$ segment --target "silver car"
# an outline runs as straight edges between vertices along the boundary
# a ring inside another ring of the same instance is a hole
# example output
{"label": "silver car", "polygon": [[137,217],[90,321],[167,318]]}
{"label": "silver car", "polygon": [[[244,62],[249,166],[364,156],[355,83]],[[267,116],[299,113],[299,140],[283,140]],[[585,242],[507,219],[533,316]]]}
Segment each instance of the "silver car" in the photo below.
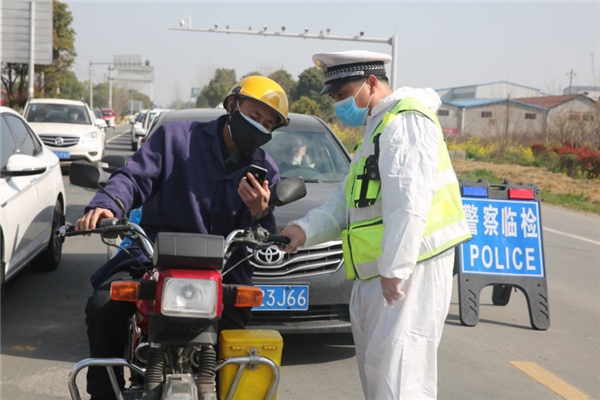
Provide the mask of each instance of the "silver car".
{"label": "silver car", "polygon": [[[252,320],[250,324],[253,328],[274,329],[284,333],[305,333],[350,332],[349,304],[352,282],[346,279],[340,239],[303,249],[294,254],[286,254],[274,246],[256,253],[250,260],[255,269],[253,281],[265,292],[263,306],[254,309]],[[275,210],[278,230],[286,226],[289,221],[301,218],[311,209],[319,206],[328,200],[333,187],[347,176],[351,158],[341,142],[323,121],[315,116],[296,114],[289,114],[290,124],[273,132],[273,139],[263,146],[279,166],[281,179],[300,175],[306,180],[307,196],[301,200]],[[173,121],[196,121],[204,123],[215,119],[224,114],[225,110],[211,109],[190,109],[162,113],[154,120],[148,136],[152,135],[161,125]]]}

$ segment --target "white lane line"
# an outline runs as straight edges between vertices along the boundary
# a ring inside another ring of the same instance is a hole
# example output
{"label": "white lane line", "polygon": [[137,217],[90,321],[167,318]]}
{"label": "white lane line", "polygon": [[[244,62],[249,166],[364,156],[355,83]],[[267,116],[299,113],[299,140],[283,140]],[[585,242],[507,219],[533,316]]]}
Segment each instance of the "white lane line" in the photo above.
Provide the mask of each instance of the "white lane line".
{"label": "white lane line", "polygon": [[129,133],[129,131],[125,131],[110,139],[106,142],[107,144],[118,138],[127,133]]}
{"label": "white lane line", "polygon": [[600,242],[579,236],[570,234],[560,231],[545,227],[543,227],[543,230],[553,233],[569,237],[583,241],[591,243],[596,245],[600,245]]}

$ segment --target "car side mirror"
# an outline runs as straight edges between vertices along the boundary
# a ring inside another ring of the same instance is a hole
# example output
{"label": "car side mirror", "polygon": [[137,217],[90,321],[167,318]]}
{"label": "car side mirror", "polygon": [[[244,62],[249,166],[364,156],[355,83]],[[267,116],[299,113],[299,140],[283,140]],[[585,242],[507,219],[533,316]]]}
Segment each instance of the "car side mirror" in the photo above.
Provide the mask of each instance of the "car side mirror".
{"label": "car side mirror", "polygon": [[135,124],[135,119],[131,118],[133,119],[129,119],[129,124],[133,124],[131,125]]}
{"label": "car side mirror", "polygon": [[44,162],[35,157],[22,154],[13,154],[8,158],[6,168],[0,171],[1,178],[10,177],[14,177],[38,175],[46,171],[47,167]]}
{"label": "car side mirror", "polygon": [[91,189],[95,189],[106,186],[109,176],[99,165],[81,162],[74,162],[70,165],[69,172],[69,180],[73,185]]}
{"label": "car side mirror", "polygon": [[306,188],[304,180],[300,175],[295,177],[287,178],[280,181],[276,184],[271,192],[269,203],[269,206],[282,206],[298,200],[306,196]]}
{"label": "car side mirror", "polygon": [[123,155],[106,155],[101,159],[101,163],[106,165],[100,165],[105,172],[110,173],[114,172],[117,169],[124,167],[127,163],[130,157]]}

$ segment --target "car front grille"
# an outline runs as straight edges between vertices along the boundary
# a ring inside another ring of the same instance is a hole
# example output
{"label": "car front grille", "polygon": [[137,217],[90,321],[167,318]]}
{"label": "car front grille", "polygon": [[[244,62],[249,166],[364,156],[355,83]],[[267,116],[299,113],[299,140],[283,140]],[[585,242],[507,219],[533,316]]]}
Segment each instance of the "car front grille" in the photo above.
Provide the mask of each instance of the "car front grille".
{"label": "car front grille", "polygon": [[336,240],[313,246],[307,248],[299,249],[297,253],[285,253],[272,246],[267,249],[256,252],[252,258],[250,258],[250,262],[254,267],[254,277],[262,279],[275,279],[285,277],[301,277],[329,273],[333,273],[340,269],[343,263],[342,245],[340,240]]}
{"label": "car front grille", "polygon": [[54,147],[70,147],[78,144],[80,139],[78,136],[51,135],[40,135],[42,142],[46,145]]}
{"label": "car front grille", "polygon": [[307,311],[280,311],[258,312],[253,312],[250,325],[269,325],[291,323],[321,322],[336,321],[350,322],[349,307],[346,303],[345,305],[331,305],[311,306]]}

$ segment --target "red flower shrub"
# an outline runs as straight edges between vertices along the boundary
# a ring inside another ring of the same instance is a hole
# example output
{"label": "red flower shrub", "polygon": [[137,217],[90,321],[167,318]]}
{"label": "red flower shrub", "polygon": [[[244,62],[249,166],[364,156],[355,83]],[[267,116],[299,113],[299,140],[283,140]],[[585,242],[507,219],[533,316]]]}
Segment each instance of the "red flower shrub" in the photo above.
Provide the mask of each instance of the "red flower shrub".
{"label": "red flower shrub", "polygon": [[558,169],[572,176],[578,176],[581,174],[589,178],[596,178],[600,177],[600,150],[567,142],[560,146],[555,146],[546,150],[544,145],[539,143],[532,145],[532,153],[539,155],[543,153],[553,152],[559,155],[559,162]]}

